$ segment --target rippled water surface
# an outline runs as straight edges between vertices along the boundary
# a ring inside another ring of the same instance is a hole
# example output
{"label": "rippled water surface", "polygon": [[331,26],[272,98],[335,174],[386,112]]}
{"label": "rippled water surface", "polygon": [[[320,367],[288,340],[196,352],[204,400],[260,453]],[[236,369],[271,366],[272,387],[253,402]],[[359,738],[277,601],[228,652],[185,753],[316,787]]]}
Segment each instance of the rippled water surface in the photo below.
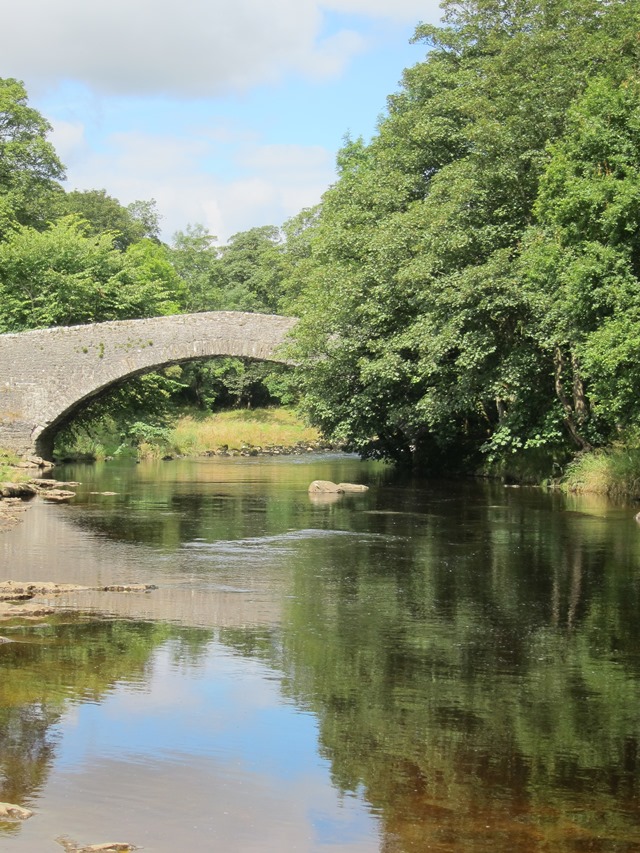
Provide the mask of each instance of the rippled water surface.
{"label": "rippled water surface", "polygon": [[[226,851],[237,853],[399,853],[431,850],[446,853],[640,851],[640,527],[632,519],[637,508],[485,483],[441,483],[398,479],[386,468],[347,457],[181,461],[136,465],[69,466],[56,475],[83,481],[72,505],[34,504],[22,524],[0,537],[1,575],[18,580],[47,580],[92,586],[143,581],[158,586],[149,593],[81,592],[53,599],[60,612],[51,619],[0,625],[0,634],[13,642],[0,643],[0,800],[33,808],[35,815],[23,824],[0,823],[0,850],[34,853],[62,850],[55,840],[63,835],[83,844],[125,840],[156,853]],[[306,486],[315,478],[369,483],[368,493],[311,501]]]}

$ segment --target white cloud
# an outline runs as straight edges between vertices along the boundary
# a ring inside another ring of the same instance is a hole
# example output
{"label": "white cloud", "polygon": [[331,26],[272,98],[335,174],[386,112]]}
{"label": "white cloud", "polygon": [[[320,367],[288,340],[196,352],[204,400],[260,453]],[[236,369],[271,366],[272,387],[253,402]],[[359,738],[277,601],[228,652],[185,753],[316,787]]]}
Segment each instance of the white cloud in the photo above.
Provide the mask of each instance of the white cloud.
{"label": "white cloud", "polygon": [[[137,199],[155,198],[163,218],[163,232],[166,239],[189,223],[201,223],[222,241],[237,232],[261,224],[279,224],[302,208],[317,203],[326,187],[334,178],[333,153],[320,146],[285,145],[263,145],[255,136],[244,131],[239,131],[231,162],[224,147],[217,147],[217,136],[228,140],[232,131],[227,127],[221,134],[214,127],[193,137],[154,136],[141,133],[114,133],[105,139],[99,152],[72,145],[67,148],[68,189],[104,188],[124,204]],[[66,134],[72,139],[76,138],[67,127],[55,124],[55,134]]]}
{"label": "white cloud", "polygon": [[357,32],[344,30],[322,37],[323,14],[315,0],[235,0],[231,3],[221,0],[87,0],[25,0],[7,5],[3,12],[3,32],[11,35],[2,40],[3,71],[39,83],[70,79],[82,81],[95,90],[105,93],[147,94],[156,93],[184,96],[209,96],[246,89],[259,83],[272,83],[288,72],[316,77],[338,74],[354,53],[364,48],[364,40]]}
{"label": "white cloud", "polygon": [[74,122],[59,120],[55,124],[53,131],[50,136],[50,140],[62,162],[65,163],[70,159],[80,157],[87,149],[87,143],[84,125],[80,122]]}

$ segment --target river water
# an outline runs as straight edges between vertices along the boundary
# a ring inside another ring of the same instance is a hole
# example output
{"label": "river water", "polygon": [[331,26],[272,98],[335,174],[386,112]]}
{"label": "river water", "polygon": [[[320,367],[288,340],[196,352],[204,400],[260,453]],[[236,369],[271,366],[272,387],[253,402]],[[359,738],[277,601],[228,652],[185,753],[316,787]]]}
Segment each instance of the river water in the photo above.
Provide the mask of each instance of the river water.
{"label": "river water", "polygon": [[[0,823],[0,850],[33,853],[61,850],[54,839],[64,836],[83,844],[125,840],[154,853],[229,851],[236,853],[399,853],[430,850],[445,853],[640,851],[640,527],[634,521],[634,508],[495,484],[401,480],[388,468],[342,455],[70,466],[55,473],[83,482],[72,505],[34,504],[18,527],[0,537],[1,576],[89,585],[140,582],[158,586],[148,593],[85,592],[58,598],[59,615],[25,625],[2,624],[0,633],[14,642],[0,644],[0,800],[33,808],[34,816],[23,824]],[[306,487],[315,478],[368,483],[368,493],[312,502]]]}

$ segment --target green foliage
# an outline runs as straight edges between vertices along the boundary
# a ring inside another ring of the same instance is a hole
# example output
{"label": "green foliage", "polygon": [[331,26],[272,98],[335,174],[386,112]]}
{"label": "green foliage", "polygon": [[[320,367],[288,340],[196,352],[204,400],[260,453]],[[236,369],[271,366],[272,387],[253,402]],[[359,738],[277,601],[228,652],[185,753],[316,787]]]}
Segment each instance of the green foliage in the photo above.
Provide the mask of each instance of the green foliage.
{"label": "green foliage", "polygon": [[[640,48],[635,36],[640,18],[638,1],[547,0],[543,3],[488,0],[467,3],[445,2],[445,26],[419,28],[416,37],[432,46],[426,60],[405,72],[402,90],[389,98],[388,112],[370,145],[348,139],[338,159],[339,180],[325,195],[299,266],[306,280],[291,310],[302,317],[292,358],[299,361],[304,408],[326,435],[344,440],[364,454],[435,467],[471,467],[514,451],[545,448],[553,456],[610,439],[612,427],[632,414],[632,389],[637,386],[636,330],[638,201],[636,69]],[[629,381],[616,386],[627,369]]]}
{"label": "green foliage", "polygon": [[[234,235],[225,247],[217,247],[213,236],[201,225],[196,225],[174,235],[171,251],[171,261],[183,284],[182,309],[186,311],[229,310],[258,311],[278,311],[281,302],[285,266],[279,228],[264,226]],[[240,359],[225,358],[185,365],[183,375],[184,389],[180,396],[181,402],[208,410],[230,407],[267,405],[276,398],[289,402],[293,396],[290,384],[283,379],[282,370],[272,365],[243,363]]]}
{"label": "green foliage", "polygon": [[0,447],[0,481],[5,482],[13,482],[28,478],[25,472],[15,467],[19,461],[18,457],[11,451],[4,448]]}
{"label": "green foliage", "polygon": [[201,225],[192,225],[174,235],[171,256],[176,270],[185,283],[183,308],[187,311],[228,310],[257,311],[277,311],[279,307],[282,274],[280,268],[280,259],[282,252],[279,229],[273,226],[258,227],[233,235],[226,246],[220,247],[215,245],[215,238]]}
{"label": "green foliage", "polygon": [[58,181],[64,178],[64,168],[46,137],[51,130],[49,123],[34,109],[28,106],[26,90],[21,82],[11,78],[0,78],[0,239],[15,225],[29,225],[40,228],[44,227],[56,198],[63,194]]}
{"label": "green foliage", "polygon": [[88,233],[98,235],[108,232],[112,233],[115,247],[124,250],[130,245],[145,238],[157,239],[159,235],[158,219],[153,209],[154,202],[135,202],[127,207],[121,205],[118,200],[110,196],[103,190],[71,191],[60,197],[60,215],[77,215],[89,223]]}
{"label": "green foliage", "polygon": [[178,305],[174,302],[177,280],[169,264],[162,262],[160,246],[135,244],[124,254],[113,246],[114,235],[110,231],[93,238],[82,221],[74,217],[64,217],[41,232],[27,226],[16,227],[0,246],[0,332],[19,331],[27,329],[174,313]]}
{"label": "green foliage", "polygon": [[216,238],[209,234],[203,225],[189,225],[185,232],[179,231],[173,237],[171,253],[171,262],[184,284],[182,306],[185,312],[196,312],[220,309],[224,302],[222,290],[222,278],[219,266],[219,249],[213,244]]}
{"label": "green foliage", "polygon": [[[570,367],[567,383],[580,379],[588,390],[589,410],[583,413],[584,428],[594,443],[612,438],[618,430],[639,426],[640,416],[636,390],[640,379],[640,306],[638,302],[640,195],[640,88],[634,79],[618,83],[609,77],[597,77],[590,83],[583,96],[569,110],[566,135],[549,149],[551,158],[542,179],[536,209],[538,225],[529,232],[521,264],[540,302],[541,336],[546,348],[564,352],[564,364]],[[578,422],[580,413],[574,410],[573,417]]]}
{"label": "green foliage", "polygon": [[121,386],[113,386],[103,395],[93,400],[74,416],[74,420],[63,427],[56,436],[55,447],[55,457],[62,458],[84,455],[99,458],[108,455],[136,456],[140,442],[165,438],[169,422],[174,410],[173,399],[179,395],[183,387],[181,368],[166,368],[163,373],[149,373],[131,380]]}
{"label": "green foliage", "polygon": [[281,276],[279,272],[280,244],[280,230],[274,226],[261,226],[233,235],[221,250],[220,263],[223,279],[225,310],[233,309],[273,313],[277,312],[280,300],[279,285]]}

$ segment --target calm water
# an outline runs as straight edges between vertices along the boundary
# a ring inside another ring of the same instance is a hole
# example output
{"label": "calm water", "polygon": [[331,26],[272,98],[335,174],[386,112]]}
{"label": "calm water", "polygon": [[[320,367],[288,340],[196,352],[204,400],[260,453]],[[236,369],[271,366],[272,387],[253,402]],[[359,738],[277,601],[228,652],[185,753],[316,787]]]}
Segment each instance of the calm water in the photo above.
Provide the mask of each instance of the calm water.
{"label": "calm water", "polygon": [[[158,590],[145,594],[86,592],[57,600],[64,609],[52,620],[21,627],[2,624],[0,633],[15,642],[0,644],[0,800],[30,806],[37,814],[23,825],[0,823],[0,850],[34,853],[61,850],[54,840],[63,834],[83,844],[122,840],[156,853],[227,851],[235,853],[399,853],[430,850],[451,853],[640,851],[640,527],[632,519],[637,508],[481,483],[437,483],[396,480],[387,468],[343,457],[175,461],[148,465],[74,466],[57,473],[83,482],[72,506],[33,505],[23,524],[0,537],[2,577],[99,585],[120,582],[156,583]],[[315,478],[369,483],[369,493],[315,503],[306,493]]]}

